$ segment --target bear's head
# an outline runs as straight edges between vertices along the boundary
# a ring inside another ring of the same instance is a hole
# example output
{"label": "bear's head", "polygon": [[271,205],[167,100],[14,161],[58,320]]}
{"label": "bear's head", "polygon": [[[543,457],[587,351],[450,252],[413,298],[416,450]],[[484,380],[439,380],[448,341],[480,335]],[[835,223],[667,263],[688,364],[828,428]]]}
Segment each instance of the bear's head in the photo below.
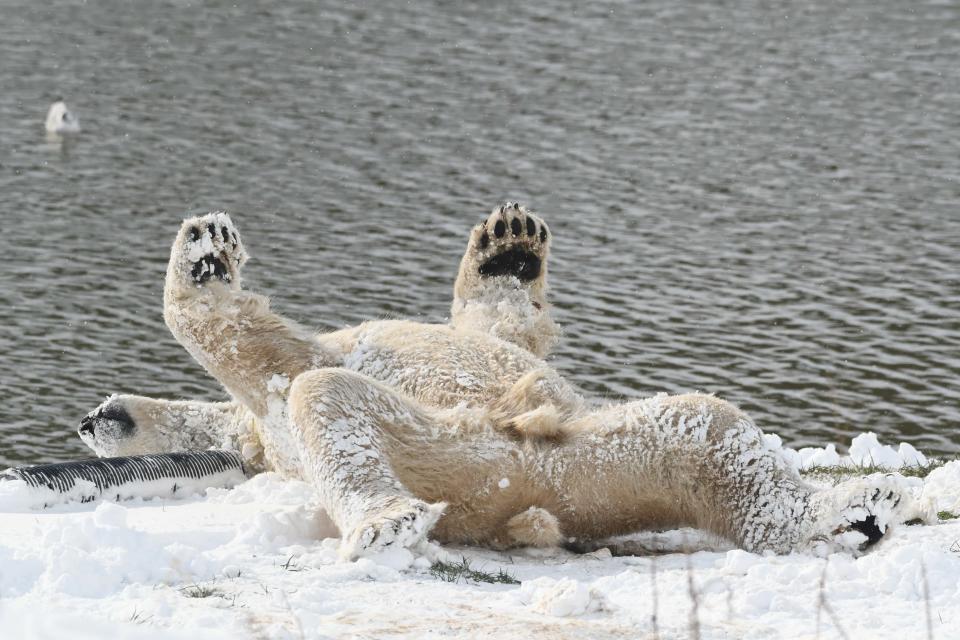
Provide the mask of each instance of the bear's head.
{"label": "bear's head", "polygon": [[78,429],[79,436],[98,456],[102,457],[170,452],[173,444],[156,426],[155,421],[145,409],[140,397],[113,394],[81,420]]}

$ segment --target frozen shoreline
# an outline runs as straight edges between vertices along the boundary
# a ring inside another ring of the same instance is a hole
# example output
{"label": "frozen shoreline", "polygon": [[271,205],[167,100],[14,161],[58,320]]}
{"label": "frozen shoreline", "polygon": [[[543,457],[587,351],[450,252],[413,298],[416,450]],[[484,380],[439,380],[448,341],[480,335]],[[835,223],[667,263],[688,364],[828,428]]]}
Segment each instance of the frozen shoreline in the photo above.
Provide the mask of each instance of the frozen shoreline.
{"label": "frozen shoreline", "polygon": [[[815,638],[819,584],[827,566],[824,596],[841,627],[851,637],[890,638],[925,637],[927,601],[935,637],[948,637],[960,618],[960,520],[897,529],[863,558],[835,554],[826,560],[806,555],[767,557],[730,549],[721,541],[705,540],[695,532],[670,532],[647,537],[646,542],[668,547],[698,546],[709,550],[644,557],[612,557],[604,551],[578,556],[563,551],[498,553],[482,549],[429,546],[415,555],[406,551],[347,564],[337,562],[335,528],[307,507],[313,494],[307,485],[263,474],[232,490],[210,489],[205,496],[176,501],[156,500],[66,505],[34,512],[9,487],[0,492],[0,627],[5,638],[61,638],[67,629],[73,638],[240,638],[409,637],[439,636],[516,638],[541,633],[560,638],[644,637],[652,633],[653,601],[657,602],[657,630],[662,638],[689,637],[692,603],[689,582],[694,581],[701,638]],[[866,433],[853,442],[850,456],[841,459],[832,448],[783,453],[802,467],[833,465],[910,464],[919,461],[909,448],[886,448]],[[944,511],[960,512],[960,461],[953,461],[922,478],[904,480]],[[433,560],[459,561],[462,555],[476,568],[495,574],[502,570],[522,582],[518,585],[444,582],[428,572]],[[841,637],[830,614],[821,607],[821,638]],[[769,447],[780,448],[771,436]]]}

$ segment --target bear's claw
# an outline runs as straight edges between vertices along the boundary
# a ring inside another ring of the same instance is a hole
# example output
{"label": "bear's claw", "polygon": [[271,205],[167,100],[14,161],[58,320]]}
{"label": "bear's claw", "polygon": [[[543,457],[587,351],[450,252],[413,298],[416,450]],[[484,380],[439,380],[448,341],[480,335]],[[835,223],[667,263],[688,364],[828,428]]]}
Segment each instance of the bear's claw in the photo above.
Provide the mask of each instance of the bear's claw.
{"label": "bear's claw", "polygon": [[820,517],[818,525],[821,533],[813,538],[814,544],[826,542],[829,551],[844,550],[857,554],[865,551],[883,538],[891,526],[895,526],[918,518],[922,521],[929,521],[930,506],[914,498],[909,488],[902,484],[902,480],[893,475],[876,474],[869,476],[847,481],[817,495]]}
{"label": "bear's claw", "polygon": [[394,508],[370,517],[345,539],[342,555],[349,559],[373,555],[395,547],[410,548],[424,540],[432,527],[439,518],[446,504],[431,504],[414,499],[405,504],[398,505]]}

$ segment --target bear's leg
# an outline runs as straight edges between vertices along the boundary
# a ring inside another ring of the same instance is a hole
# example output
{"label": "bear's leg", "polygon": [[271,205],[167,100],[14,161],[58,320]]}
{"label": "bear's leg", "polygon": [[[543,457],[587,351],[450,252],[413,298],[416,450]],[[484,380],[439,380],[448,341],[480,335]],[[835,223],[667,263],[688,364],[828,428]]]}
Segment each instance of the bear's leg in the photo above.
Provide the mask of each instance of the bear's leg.
{"label": "bear's leg", "polygon": [[454,299],[451,312],[451,325],[455,328],[470,329],[488,333],[516,344],[540,357],[544,357],[556,341],[558,330],[550,316],[546,296],[547,261],[551,236],[544,221],[517,203],[508,203],[495,209],[487,220],[472,229],[469,242],[454,287]]}
{"label": "bear's leg", "polygon": [[[425,538],[448,501],[453,509],[485,494],[487,503],[497,501],[496,481],[514,474],[518,465],[509,453],[517,449],[508,440],[491,437],[488,430],[452,423],[365,376],[343,369],[329,368],[306,372],[294,381],[290,391],[290,416],[304,471],[303,476],[315,484],[325,509],[343,533],[342,554],[346,559],[378,552],[388,547],[411,547]],[[477,504],[475,510],[482,511],[484,504]]]}
{"label": "bear's leg", "polygon": [[295,377],[306,370],[334,364],[336,359],[321,348],[308,331],[272,312],[266,298],[240,289],[240,270],[247,258],[238,232],[226,213],[213,213],[185,220],[172,247],[164,291],[164,317],[174,336],[235,397],[261,418],[268,416],[271,395],[284,398],[286,389]]}
{"label": "bear's leg", "polygon": [[[561,482],[568,503],[577,505],[577,512],[559,517],[565,533],[587,537],[618,534],[630,530],[682,526],[697,526],[733,540],[749,551],[773,551],[779,553],[818,547],[859,552],[878,540],[889,526],[923,514],[908,490],[887,477],[874,477],[856,480],[832,489],[818,490],[805,483],[778,452],[768,449],[762,434],[749,417],[732,405],[709,395],[689,394],[677,396],[661,396],[599,411],[587,416],[568,445],[547,454],[561,457],[565,465]],[[590,527],[600,521],[608,531]]]}

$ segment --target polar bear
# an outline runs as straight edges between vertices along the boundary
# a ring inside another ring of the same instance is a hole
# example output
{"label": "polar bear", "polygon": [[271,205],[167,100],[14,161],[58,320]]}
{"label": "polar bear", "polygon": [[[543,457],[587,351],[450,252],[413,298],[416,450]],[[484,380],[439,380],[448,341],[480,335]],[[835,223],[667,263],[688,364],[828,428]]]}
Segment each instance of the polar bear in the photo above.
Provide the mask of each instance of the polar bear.
{"label": "polar bear", "polygon": [[45,122],[45,128],[48,133],[53,134],[71,134],[80,132],[80,127],[79,120],[68,108],[66,104],[62,99],[58,98],[49,108]]}
{"label": "polar bear", "polygon": [[931,514],[892,478],[880,475],[854,480],[828,490],[809,487],[765,441],[751,419],[731,404],[705,394],[662,396],[605,407],[593,406],[541,359],[557,333],[546,309],[546,261],[550,233],[541,219],[511,202],[474,229],[456,283],[452,319],[448,325],[378,320],[317,337],[272,311],[266,298],[242,289],[240,275],[247,257],[237,230],[225,212],[185,220],[172,247],[164,291],[164,318],[176,338],[234,397],[236,404],[168,403],[132,396],[113,398],[85,418],[80,435],[99,453],[133,453],[170,443],[203,444],[214,436],[198,426],[207,421],[234,435],[245,456],[258,464],[314,483],[322,505],[343,534],[342,555],[350,559],[395,546],[415,546],[429,534],[442,542],[474,544],[556,544],[562,540],[595,539],[651,528],[694,526],[728,538],[748,550],[780,553],[815,548],[860,552],[879,539],[890,525]]}
{"label": "polar bear", "polygon": [[[555,343],[559,331],[549,312],[547,297],[547,267],[551,237],[546,223],[518,203],[509,202],[497,208],[473,230],[456,279],[449,328],[455,333],[487,332],[543,358]],[[312,338],[329,345],[338,366],[357,369],[396,387],[420,401],[450,408],[462,403],[487,404],[492,415],[500,415],[499,425],[519,433],[550,437],[549,428],[543,416],[558,417],[555,405],[544,406],[543,395],[549,393],[569,410],[580,405],[580,396],[553,371],[537,368],[513,384],[491,378],[482,367],[474,377],[463,370],[444,384],[425,384],[414,375],[397,375],[397,367],[378,367],[377,361],[367,362],[355,348],[364,344],[370,329],[401,336],[407,328],[442,327],[397,321],[369,323]],[[256,417],[240,402],[161,401],[141,396],[114,395],[85,417],[79,428],[80,437],[100,456],[153,453],[221,446],[255,452],[259,443],[250,428]],[[402,352],[394,354],[401,362],[412,354]],[[517,407],[536,409],[523,416]],[[523,234],[513,234],[518,224],[525,230]],[[256,464],[253,454],[247,461]]]}

